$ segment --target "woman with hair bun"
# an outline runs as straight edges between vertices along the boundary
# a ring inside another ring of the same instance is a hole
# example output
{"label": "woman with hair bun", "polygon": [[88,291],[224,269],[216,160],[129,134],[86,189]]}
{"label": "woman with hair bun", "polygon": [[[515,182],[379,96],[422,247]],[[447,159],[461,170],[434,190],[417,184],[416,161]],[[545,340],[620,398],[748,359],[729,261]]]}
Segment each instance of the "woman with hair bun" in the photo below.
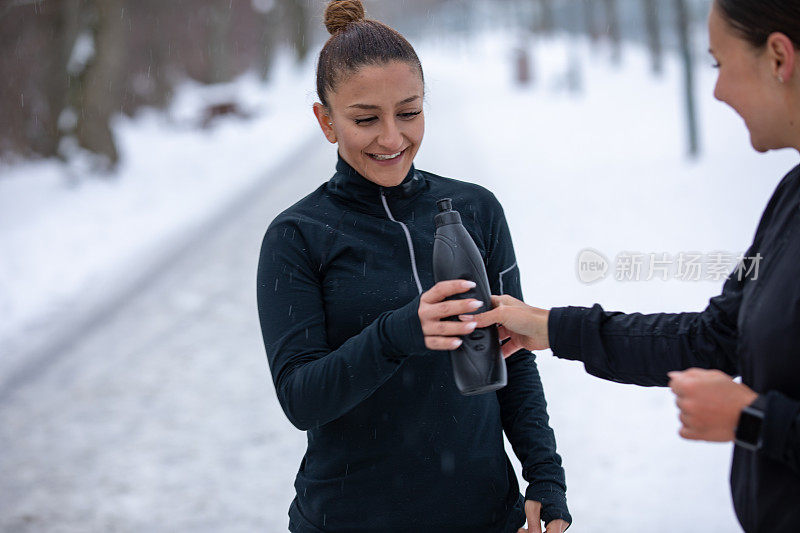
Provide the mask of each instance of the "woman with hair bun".
{"label": "woman with hair bun", "polygon": [[[647,315],[605,312],[599,304],[591,308],[565,307],[548,310],[533,308],[510,296],[492,296],[496,309],[479,315],[464,315],[462,320],[484,327],[497,322],[510,341],[502,348],[507,355],[520,348],[535,350],[551,348],[557,357],[582,361],[588,373],[613,381],[643,385],[669,385],[677,396],[681,424],[680,435],[688,439],[735,443],[730,480],[737,517],[746,532],[800,533],[800,281],[800,164],[780,181],[762,216],[752,244],[744,258],[703,312]],[[709,17],[709,40],[719,73],[714,96],[729,105],[744,119],[753,147],[760,152],[788,147],[800,151],[800,0],[714,0]],[[733,382],[733,375],[741,375],[742,383]]]}
{"label": "woman with hair bun", "polygon": [[[416,169],[412,164],[424,135],[424,85],[422,67],[412,46],[396,31],[377,21],[367,19],[358,0],[329,2],[324,22],[331,35],[319,55],[317,75],[318,102],[312,107],[326,140],[339,146],[334,177],[275,218],[264,236],[258,270],[258,308],[265,347],[279,402],[293,425],[307,432],[308,446],[295,481],[296,496],[289,509],[292,532],[435,532],[516,533],[528,521],[529,531],[540,532],[543,520],[548,533],[564,532],[572,520],[567,509],[565,480],[536,365],[528,352],[507,359],[508,386],[493,393],[463,397],[455,386],[451,362],[443,351],[454,349],[476,324],[442,319],[473,311],[483,305],[472,298],[444,302],[447,297],[467,291],[471,284],[459,279],[433,284],[432,255],[436,201],[448,196],[482,253],[492,290],[521,298],[519,274],[510,235],[500,203],[485,188]],[[520,462],[528,485],[523,498],[503,442],[504,430]]]}

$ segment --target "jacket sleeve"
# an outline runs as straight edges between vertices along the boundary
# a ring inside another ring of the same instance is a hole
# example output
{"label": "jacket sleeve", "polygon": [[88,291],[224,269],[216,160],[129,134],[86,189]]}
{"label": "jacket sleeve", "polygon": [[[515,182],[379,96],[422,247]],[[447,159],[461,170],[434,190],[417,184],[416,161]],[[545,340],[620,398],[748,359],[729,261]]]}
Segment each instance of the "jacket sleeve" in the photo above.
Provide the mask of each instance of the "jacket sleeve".
{"label": "jacket sleeve", "polygon": [[598,304],[590,308],[576,307],[554,308],[550,311],[548,327],[551,349],[557,357],[583,362],[588,373],[607,380],[646,386],[666,386],[668,382],[667,372],[695,367],[719,369],[731,375],[739,374],[736,353],[738,315],[742,297],[742,282],[734,272],[726,281],[721,294],[711,299],[706,309],[700,313],[651,314],[607,312]]}
{"label": "jacket sleeve", "polygon": [[424,340],[418,315],[419,296],[399,309],[381,314],[359,333],[334,350],[328,347],[319,264],[312,260],[310,250],[295,221],[279,217],[268,229],[262,243],[257,275],[257,303],[264,344],[278,399],[289,420],[301,430],[318,427],[338,418],[370,396],[396,371],[403,360],[411,354],[425,351]]}
{"label": "jacket sleeve", "polygon": [[800,403],[776,391],[769,391],[766,395],[767,402],[763,427],[763,441],[761,453],[790,467],[796,474],[800,475]]}
{"label": "jacket sleeve", "polygon": [[[528,485],[525,494],[526,500],[542,502],[542,519],[546,523],[559,518],[572,523],[566,500],[566,484],[561,458],[556,451],[556,440],[550,425],[544,393],[534,355],[526,350],[521,350],[506,359],[508,375],[508,385],[496,393],[499,401],[503,428],[514,451],[522,465],[522,474]],[[510,232],[501,206],[492,195],[493,211],[491,233],[488,238],[487,272],[493,294],[507,294],[522,300],[519,270],[517,265]]]}

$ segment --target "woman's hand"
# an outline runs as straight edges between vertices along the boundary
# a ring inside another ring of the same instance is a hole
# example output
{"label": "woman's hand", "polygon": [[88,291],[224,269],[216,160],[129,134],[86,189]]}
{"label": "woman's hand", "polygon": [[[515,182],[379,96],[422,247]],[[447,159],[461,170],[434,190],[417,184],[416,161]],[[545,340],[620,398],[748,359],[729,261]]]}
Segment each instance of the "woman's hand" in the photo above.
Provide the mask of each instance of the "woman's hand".
{"label": "woman's hand", "polygon": [[[520,528],[517,533],[542,533],[540,516],[542,504],[539,501],[525,500],[525,511],[527,522],[527,528]],[[562,533],[566,531],[570,524],[562,519],[556,519],[546,524],[545,533]]]}
{"label": "woman's hand", "polygon": [[474,311],[482,306],[484,302],[474,299],[460,299],[443,301],[448,297],[468,291],[476,286],[474,282],[462,280],[447,280],[438,283],[421,295],[418,313],[424,335],[426,348],[433,350],[453,350],[460,346],[462,342],[459,336],[467,335],[476,329],[476,321],[445,321],[441,319]]}
{"label": "woman's hand", "polygon": [[759,395],[745,385],[736,382],[728,375],[718,370],[709,370],[692,368],[681,372],[676,371],[667,373],[670,379],[669,386],[676,395],[676,403],[680,411],[679,419],[682,425],[679,433],[684,439],[718,442],[726,442],[734,440],[735,431],[742,409],[753,402]]}
{"label": "woman's hand", "polygon": [[475,315],[463,315],[458,317],[464,322],[477,322],[476,328],[486,327],[495,324],[499,325],[500,340],[510,339],[502,348],[503,357],[507,357],[521,349],[536,350],[549,349],[548,327],[549,311],[529,306],[523,302],[508,295],[496,296],[490,296],[494,307],[491,311]]}

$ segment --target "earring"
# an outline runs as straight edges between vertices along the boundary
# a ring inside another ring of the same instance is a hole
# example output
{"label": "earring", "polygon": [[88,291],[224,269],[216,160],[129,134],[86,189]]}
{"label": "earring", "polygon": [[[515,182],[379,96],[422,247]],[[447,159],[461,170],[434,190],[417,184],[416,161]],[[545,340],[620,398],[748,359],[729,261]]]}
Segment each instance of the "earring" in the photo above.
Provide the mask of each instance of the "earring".
{"label": "earring", "polygon": [[334,124],[331,122],[328,123],[330,127],[331,126]]}
{"label": "earring", "polygon": [[780,74],[778,74],[777,78],[780,84],[784,83],[784,79],[782,75]]}

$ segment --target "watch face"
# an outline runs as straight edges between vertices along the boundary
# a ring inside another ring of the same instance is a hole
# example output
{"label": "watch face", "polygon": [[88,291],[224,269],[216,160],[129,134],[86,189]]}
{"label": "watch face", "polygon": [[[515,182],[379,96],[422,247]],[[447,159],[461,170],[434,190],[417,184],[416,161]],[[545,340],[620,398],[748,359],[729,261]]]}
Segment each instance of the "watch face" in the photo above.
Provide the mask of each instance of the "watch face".
{"label": "watch face", "polygon": [[752,445],[757,445],[760,438],[762,422],[762,418],[757,416],[745,409],[741,413],[738,426],[736,432],[736,440]]}

